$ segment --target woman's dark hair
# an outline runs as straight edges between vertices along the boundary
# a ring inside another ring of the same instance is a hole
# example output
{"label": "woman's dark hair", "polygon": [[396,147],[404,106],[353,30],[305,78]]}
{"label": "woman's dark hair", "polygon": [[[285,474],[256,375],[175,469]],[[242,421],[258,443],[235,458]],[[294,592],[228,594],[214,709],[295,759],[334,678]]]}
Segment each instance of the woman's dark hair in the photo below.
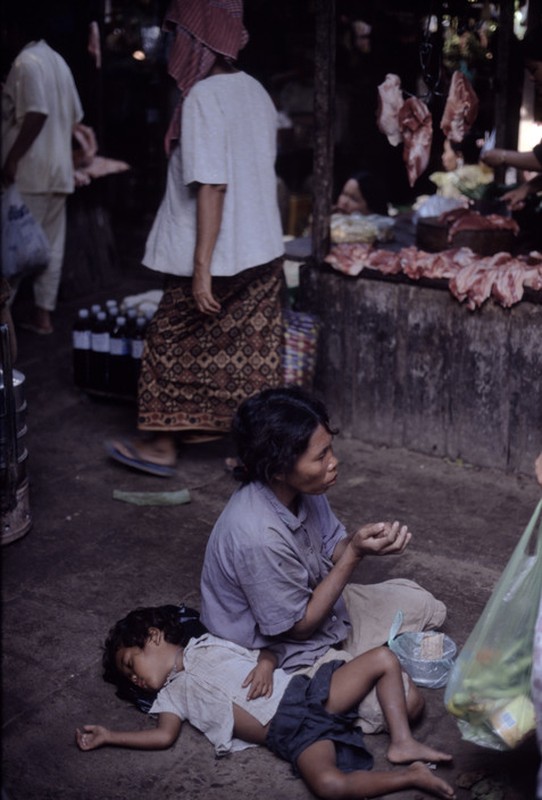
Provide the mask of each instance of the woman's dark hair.
{"label": "woman's dark hair", "polygon": [[378,179],[374,174],[366,170],[360,170],[352,175],[352,178],[357,181],[360,191],[364,198],[371,213],[387,216],[388,210],[387,197],[383,185],[382,179]]}
{"label": "woman's dark hair", "polygon": [[234,477],[244,483],[249,483],[257,480],[268,485],[276,475],[290,472],[294,467],[297,460],[307,449],[310,437],[318,426],[322,425],[331,435],[337,432],[330,427],[329,417],[324,404],[299,387],[287,387],[266,390],[242,403],[235,415],[232,426],[232,432],[241,466],[235,468]]}
{"label": "woman's dark hair", "polygon": [[116,656],[119,649],[125,647],[134,647],[143,648],[149,637],[149,629],[154,627],[162,631],[166,641],[184,647],[191,638],[197,638],[208,631],[199,620],[199,612],[184,605],[172,605],[153,607],[143,607],[133,610],[110,629],[103,648],[102,664],[104,680],[117,685],[117,696],[134,703],[143,711],[148,711],[157,693],[143,691],[137,687],[118,671],[116,663]]}

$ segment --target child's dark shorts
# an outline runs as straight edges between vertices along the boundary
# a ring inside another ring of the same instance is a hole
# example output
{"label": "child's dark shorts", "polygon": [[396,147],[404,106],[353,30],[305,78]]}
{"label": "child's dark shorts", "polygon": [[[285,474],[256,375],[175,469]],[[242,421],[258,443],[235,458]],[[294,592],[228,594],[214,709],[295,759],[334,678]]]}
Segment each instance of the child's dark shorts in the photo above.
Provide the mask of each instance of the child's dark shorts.
{"label": "child's dark shorts", "polygon": [[329,714],[324,707],[328,697],[331,678],[334,671],[344,665],[344,661],[334,660],[322,665],[311,679],[304,675],[295,675],[288,685],[276,713],[271,722],[266,741],[267,747],[278,756],[292,763],[295,775],[298,775],[297,760],[303,751],[312,744],[321,740],[329,740],[334,741],[338,768],[344,772],[372,769],[374,759],[364,746],[362,730],[355,725],[357,717],[357,707],[344,714]]}

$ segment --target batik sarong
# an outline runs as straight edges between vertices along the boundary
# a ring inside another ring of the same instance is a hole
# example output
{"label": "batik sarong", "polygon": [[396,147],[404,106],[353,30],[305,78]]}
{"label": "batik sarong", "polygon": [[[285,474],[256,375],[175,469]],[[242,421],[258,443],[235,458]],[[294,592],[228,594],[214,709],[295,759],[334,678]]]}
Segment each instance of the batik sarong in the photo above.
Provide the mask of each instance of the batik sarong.
{"label": "batik sarong", "polygon": [[284,281],[281,258],[268,264],[252,268],[232,277],[214,277],[212,283],[213,294],[222,307],[218,315],[204,315],[198,310],[192,297],[192,277],[167,276],[161,302],[148,328],[142,359],[138,391],[138,429],[153,431],[202,431],[229,432],[232,418],[240,402],[264,389],[280,386],[281,382],[282,304]]}

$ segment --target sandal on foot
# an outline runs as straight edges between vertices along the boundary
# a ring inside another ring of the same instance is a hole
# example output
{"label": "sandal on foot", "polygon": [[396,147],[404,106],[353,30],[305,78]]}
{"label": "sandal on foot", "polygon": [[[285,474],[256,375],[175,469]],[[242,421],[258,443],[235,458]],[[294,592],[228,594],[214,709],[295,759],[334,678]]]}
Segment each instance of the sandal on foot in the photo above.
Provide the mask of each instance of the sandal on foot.
{"label": "sandal on foot", "polygon": [[183,444],[197,444],[217,441],[223,438],[224,434],[220,432],[212,433],[214,432],[199,432],[196,431],[192,432],[180,433],[180,438]]}
{"label": "sandal on foot", "polygon": [[145,473],[160,477],[173,477],[176,473],[175,467],[158,464],[143,459],[131,443],[124,439],[119,441],[125,449],[132,455],[128,456],[118,449],[117,442],[111,440],[105,441],[105,449],[109,456],[114,460],[124,465]]}

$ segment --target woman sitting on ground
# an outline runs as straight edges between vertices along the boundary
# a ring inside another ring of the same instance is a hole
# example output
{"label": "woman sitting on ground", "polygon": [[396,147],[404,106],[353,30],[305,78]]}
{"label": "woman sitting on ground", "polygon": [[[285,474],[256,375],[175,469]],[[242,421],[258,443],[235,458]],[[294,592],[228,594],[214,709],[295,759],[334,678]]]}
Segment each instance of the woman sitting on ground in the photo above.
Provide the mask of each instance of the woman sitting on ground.
{"label": "woman sitting on ground", "polygon": [[[103,658],[105,678],[122,686],[128,682],[146,691],[158,693],[149,713],[158,714],[157,727],[130,731],[115,730],[89,723],[76,731],[76,742],[83,752],[110,745],[142,749],[166,749],[175,743],[184,720],[201,730],[214,746],[217,756],[252,745],[264,745],[290,763],[317,796],[331,798],[371,797],[411,788],[424,790],[442,798],[454,798],[453,788],[422,762],[449,762],[452,756],[416,741],[410,731],[400,667],[395,655],[386,647],[377,648],[347,663],[332,661],[321,668],[312,679],[304,675],[292,676],[276,668],[276,659],[269,651],[251,651],[208,634],[190,638],[190,630],[179,619],[179,608],[173,605],[133,610],[110,630]],[[365,747],[360,729],[354,726],[357,703],[375,686],[388,723],[390,738],[387,759],[398,768],[390,771],[371,770],[374,761]]]}
{"label": "woman sitting on ground", "polygon": [[[404,615],[402,631],[421,631],[440,627],[446,616],[446,605],[412,580],[398,578],[368,585],[350,582],[355,569],[363,560],[370,582],[370,567],[365,557],[403,554],[413,535],[400,521],[381,521],[364,524],[349,535],[333,512],[325,495],[338,480],[338,460],[333,452],[333,430],[324,404],[297,386],[264,391],[242,403],[234,418],[233,431],[239,463],[233,474],[243,485],[234,492],[216,523],[207,543],[201,578],[201,620],[210,632],[250,649],[270,649],[278,658],[278,665],[290,673],[304,668],[312,674],[326,659],[349,659],[385,643],[398,610]],[[383,730],[384,719],[376,695],[372,691],[359,708],[360,725],[366,734]],[[408,704],[415,689],[407,675],[403,675]]]}

